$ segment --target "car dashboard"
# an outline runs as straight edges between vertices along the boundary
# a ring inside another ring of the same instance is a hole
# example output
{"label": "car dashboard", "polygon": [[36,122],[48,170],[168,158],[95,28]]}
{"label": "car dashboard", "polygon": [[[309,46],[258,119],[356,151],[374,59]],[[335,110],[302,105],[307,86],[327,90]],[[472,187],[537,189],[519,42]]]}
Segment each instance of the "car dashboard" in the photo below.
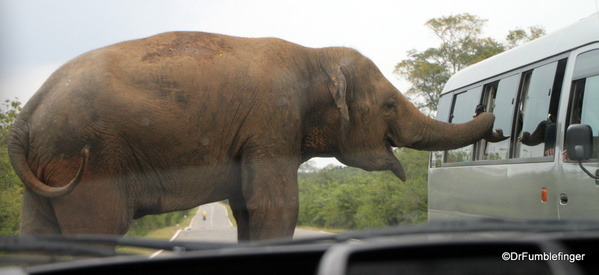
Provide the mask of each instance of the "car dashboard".
{"label": "car dashboard", "polygon": [[146,256],[122,256],[90,259],[24,267],[17,267],[0,269],[0,275],[31,274],[109,274],[113,275],[130,274],[312,274],[457,274],[599,274],[599,232],[587,232],[583,234],[557,233],[485,233],[424,234],[376,237],[365,239],[347,239],[341,242],[329,242],[323,241],[286,244],[252,245],[166,254],[150,259]]}

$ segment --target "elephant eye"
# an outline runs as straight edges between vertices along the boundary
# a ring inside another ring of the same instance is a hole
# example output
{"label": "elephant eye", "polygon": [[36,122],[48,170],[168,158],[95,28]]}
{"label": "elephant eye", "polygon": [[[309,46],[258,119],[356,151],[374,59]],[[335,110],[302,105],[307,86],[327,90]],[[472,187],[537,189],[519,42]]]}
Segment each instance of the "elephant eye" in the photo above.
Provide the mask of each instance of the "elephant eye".
{"label": "elephant eye", "polygon": [[396,103],[393,101],[385,103],[384,107],[385,109],[390,111],[391,110],[395,109],[396,107]]}

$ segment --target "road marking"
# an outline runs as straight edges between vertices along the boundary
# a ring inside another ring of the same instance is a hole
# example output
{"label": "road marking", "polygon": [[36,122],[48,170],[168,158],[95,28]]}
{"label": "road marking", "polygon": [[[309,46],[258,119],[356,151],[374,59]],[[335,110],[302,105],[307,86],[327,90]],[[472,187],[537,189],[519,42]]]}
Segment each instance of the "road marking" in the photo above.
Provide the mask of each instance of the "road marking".
{"label": "road marking", "polygon": [[227,212],[226,206],[221,203],[219,203],[221,206],[225,207],[225,214],[227,218],[228,224],[229,222],[229,227],[233,227],[233,225],[229,217],[228,210]]}
{"label": "road marking", "polygon": [[170,242],[171,242],[179,235],[182,230],[180,229],[178,230],[177,231],[169,241]]}
{"label": "road marking", "polygon": [[[177,230],[175,234],[174,233],[173,237],[168,241],[171,242],[180,234],[182,230],[180,229],[178,230]],[[151,259],[155,257],[160,254],[160,253],[164,251],[163,249],[161,250],[160,250],[156,252],[149,256],[150,260]]]}
{"label": "road marking", "polygon": [[[192,219],[189,225],[191,228],[195,219],[199,214],[202,208],[202,206],[201,205],[198,209],[198,210]],[[176,232],[169,241],[170,242],[171,242],[180,234],[182,230],[180,229],[176,231]],[[160,250],[150,255],[149,258],[151,259],[157,256],[165,250]]]}
{"label": "road marking", "polygon": [[210,204],[211,208],[210,226],[210,229],[213,229],[214,227],[213,223],[214,221],[214,204]]}
{"label": "road marking", "polygon": [[149,256],[149,259],[151,259],[157,256],[162,252],[165,250],[160,250],[154,253]]}
{"label": "road marking", "polygon": [[200,212],[201,211],[201,207],[202,206],[198,207],[198,210],[192,219],[189,225],[189,227],[193,228],[192,225],[193,227],[193,223],[195,219]]}

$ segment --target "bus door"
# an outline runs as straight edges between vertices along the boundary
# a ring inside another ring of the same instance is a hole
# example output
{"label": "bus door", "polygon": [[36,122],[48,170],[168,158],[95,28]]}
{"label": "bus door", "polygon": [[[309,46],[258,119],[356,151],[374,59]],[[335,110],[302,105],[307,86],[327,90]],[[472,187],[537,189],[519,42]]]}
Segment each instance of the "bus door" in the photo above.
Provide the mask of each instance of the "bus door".
{"label": "bus door", "polygon": [[[571,72],[572,78],[567,80],[570,85],[570,96],[561,109],[567,111],[567,115],[564,116],[565,126],[560,133],[562,148],[564,144],[566,130],[569,125],[576,124],[585,124],[591,126],[593,137],[593,151],[591,159],[582,163],[592,174],[597,175],[599,171],[598,145],[599,135],[599,49],[594,45],[572,53],[571,60],[575,60]],[[560,158],[561,168],[558,193],[554,194],[559,202],[558,210],[560,219],[586,219],[599,220],[599,182],[585,174],[581,169],[577,162],[569,160],[564,156]]]}
{"label": "bus door", "polygon": [[506,190],[508,194],[506,203],[511,207],[507,208],[506,217],[518,219],[557,219],[557,201],[546,198],[546,194],[557,193],[557,184],[555,180],[558,174],[555,158],[555,131],[558,108],[566,63],[566,59],[562,59],[543,64],[530,68],[524,68],[521,73],[520,87],[514,115],[514,129],[512,133],[510,151],[511,158],[507,168],[507,175]]}

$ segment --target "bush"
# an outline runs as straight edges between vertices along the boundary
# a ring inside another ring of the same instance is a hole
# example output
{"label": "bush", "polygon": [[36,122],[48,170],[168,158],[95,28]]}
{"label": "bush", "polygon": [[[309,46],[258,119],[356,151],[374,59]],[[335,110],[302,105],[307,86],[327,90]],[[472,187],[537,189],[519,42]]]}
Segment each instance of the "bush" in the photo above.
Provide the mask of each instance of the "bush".
{"label": "bush", "polygon": [[139,219],[134,220],[130,227],[129,231],[127,232],[126,236],[131,237],[142,237],[155,230],[166,227],[171,226],[181,223],[185,216],[190,214],[191,210],[180,211],[167,213],[158,215],[148,215]]}
{"label": "bush", "polygon": [[21,103],[16,100],[13,101],[7,100],[0,106],[0,235],[18,235],[20,212],[21,206],[23,187],[19,179],[14,172],[9,160],[7,149],[7,137],[14,120],[21,109]]}
{"label": "bush", "polygon": [[326,168],[316,171],[311,168],[301,168],[298,179],[300,197],[300,208],[298,220],[298,225],[311,226],[335,229],[364,229],[400,225],[423,223],[427,221],[427,190],[428,152],[417,151],[408,149],[398,149],[395,154],[401,162],[409,179],[403,183],[390,172],[367,172],[360,169],[349,167],[342,167]]}

